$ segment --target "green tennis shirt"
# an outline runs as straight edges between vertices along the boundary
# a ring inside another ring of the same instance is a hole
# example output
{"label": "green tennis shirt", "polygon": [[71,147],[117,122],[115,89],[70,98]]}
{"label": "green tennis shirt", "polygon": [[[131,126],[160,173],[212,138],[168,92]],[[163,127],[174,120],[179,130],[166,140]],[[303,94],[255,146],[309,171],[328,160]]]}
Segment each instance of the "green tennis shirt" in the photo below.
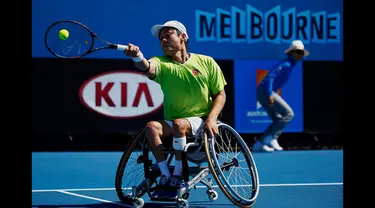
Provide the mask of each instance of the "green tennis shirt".
{"label": "green tennis shirt", "polygon": [[178,118],[197,117],[207,116],[210,112],[213,105],[212,96],[220,92],[227,83],[219,66],[212,57],[203,55],[190,53],[190,58],[183,64],[173,61],[170,57],[162,56],[157,56],[150,59],[156,67],[156,75],[153,80],[161,85],[164,96],[164,120],[173,120]]}

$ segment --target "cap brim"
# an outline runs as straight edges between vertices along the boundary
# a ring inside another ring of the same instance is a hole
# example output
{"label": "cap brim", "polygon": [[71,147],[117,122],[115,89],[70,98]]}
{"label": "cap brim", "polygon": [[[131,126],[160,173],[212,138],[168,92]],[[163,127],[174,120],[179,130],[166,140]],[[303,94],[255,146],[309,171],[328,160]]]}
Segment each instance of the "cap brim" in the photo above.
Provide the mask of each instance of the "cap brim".
{"label": "cap brim", "polygon": [[[287,49],[283,52],[286,54],[287,54],[291,51],[296,49],[290,48]],[[304,49],[304,57],[309,56],[309,54],[310,54],[308,50]]]}
{"label": "cap brim", "polygon": [[310,54],[308,50],[304,49],[304,57],[311,55]]}
{"label": "cap brim", "polygon": [[285,50],[284,53],[287,54],[293,49],[291,48],[289,48]]}
{"label": "cap brim", "polygon": [[155,25],[151,28],[151,32],[154,37],[159,38],[159,33],[162,28],[167,27],[163,25]]}

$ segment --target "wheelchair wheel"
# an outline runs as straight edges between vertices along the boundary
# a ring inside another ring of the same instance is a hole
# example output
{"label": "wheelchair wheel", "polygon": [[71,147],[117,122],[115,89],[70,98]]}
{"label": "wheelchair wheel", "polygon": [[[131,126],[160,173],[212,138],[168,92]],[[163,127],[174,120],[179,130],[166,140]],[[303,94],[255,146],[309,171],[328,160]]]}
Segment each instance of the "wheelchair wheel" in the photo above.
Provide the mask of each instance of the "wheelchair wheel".
{"label": "wheelchair wheel", "polygon": [[207,159],[210,170],[218,185],[227,198],[233,202],[236,205],[240,207],[250,207],[254,204],[259,192],[259,178],[255,162],[250,151],[245,142],[237,132],[233,128],[226,124],[220,122],[218,125],[219,131],[219,136],[210,138],[204,133],[204,146]]}
{"label": "wheelchair wheel", "polygon": [[[119,198],[122,202],[127,204],[131,204],[140,200],[142,196],[146,193],[150,194],[148,189],[154,184],[156,175],[151,171],[153,165],[151,164],[156,164],[156,160],[153,155],[151,150],[148,145],[144,130],[140,130],[140,131],[130,142],[124,152],[119,162],[116,174],[115,182],[115,186],[116,192]],[[136,187],[136,190],[132,190],[132,187]],[[134,195],[134,191],[136,194]]]}

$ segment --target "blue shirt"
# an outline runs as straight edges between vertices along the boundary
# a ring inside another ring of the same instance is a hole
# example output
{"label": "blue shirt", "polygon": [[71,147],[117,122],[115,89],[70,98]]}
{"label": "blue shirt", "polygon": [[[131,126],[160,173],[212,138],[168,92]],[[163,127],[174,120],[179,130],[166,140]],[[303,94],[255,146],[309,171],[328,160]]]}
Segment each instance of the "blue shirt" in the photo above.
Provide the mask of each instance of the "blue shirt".
{"label": "blue shirt", "polygon": [[267,75],[261,82],[259,86],[264,88],[265,90],[266,88],[267,95],[270,96],[272,95],[272,91],[276,91],[283,87],[287,82],[292,72],[292,70],[296,64],[296,62],[291,58],[293,57],[288,56],[288,57],[276,65]]}

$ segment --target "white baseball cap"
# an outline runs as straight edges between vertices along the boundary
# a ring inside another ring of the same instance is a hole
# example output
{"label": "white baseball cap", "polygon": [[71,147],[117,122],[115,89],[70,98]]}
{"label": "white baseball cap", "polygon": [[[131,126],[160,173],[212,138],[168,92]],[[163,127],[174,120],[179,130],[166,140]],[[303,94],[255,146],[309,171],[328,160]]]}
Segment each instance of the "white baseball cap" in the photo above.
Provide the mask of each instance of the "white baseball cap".
{"label": "white baseball cap", "polygon": [[309,51],[305,49],[303,42],[300,40],[296,40],[292,41],[292,42],[289,48],[285,50],[285,52],[286,54],[290,52],[290,51],[297,50],[303,50],[304,52],[304,56],[308,56],[309,55]]}
{"label": "white baseball cap", "polygon": [[186,34],[186,38],[188,39],[188,36],[186,28],[181,22],[174,20],[170,21],[165,22],[163,25],[158,24],[156,25],[155,25],[151,28],[151,32],[154,37],[159,38],[159,34],[160,30],[166,27],[171,27],[176,29],[183,34]]}

